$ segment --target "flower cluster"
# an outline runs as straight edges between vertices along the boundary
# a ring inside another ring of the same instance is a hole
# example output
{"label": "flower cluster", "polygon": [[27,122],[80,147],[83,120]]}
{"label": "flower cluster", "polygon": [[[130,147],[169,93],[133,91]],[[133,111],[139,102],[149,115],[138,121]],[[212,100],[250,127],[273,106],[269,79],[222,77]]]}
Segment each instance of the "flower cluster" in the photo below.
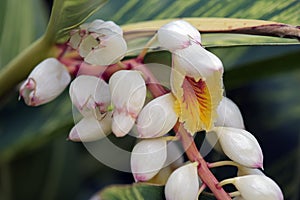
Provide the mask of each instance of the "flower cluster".
{"label": "flower cluster", "polygon": [[[112,133],[117,137],[122,137],[126,135],[135,127],[138,132],[134,135],[141,140],[132,149],[131,160],[131,168],[135,182],[143,182],[151,180],[167,164],[169,140],[178,139],[185,143],[184,138],[178,126],[186,130],[190,138],[200,131],[206,131],[208,140],[212,138],[217,138],[221,149],[238,169],[238,177],[221,181],[219,187],[228,184],[233,184],[238,191],[234,193],[235,199],[271,199],[283,199],[282,192],[275,182],[263,174],[259,169],[263,169],[263,155],[259,143],[253,135],[245,130],[241,112],[234,102],[223,96],[223,65],[218,57],[205,49],[201,44],[201,37],[199,31],[187,22],[182,20],[177,20],[162,26],[157,32],[156,36],[160,45],[172,54],[172,63],[170,81],[170,92],[165,92],[147,101],[147,92],[156,92],[147,87],[149,74],[132,66],[137,65],[145,67],[141,61],[135,60],[128,67],[123,63],[124,68],[116,70],[106,81],[100,75],[95,76],[82,74],[72,81],[69,88],[70,97],[73,104],[82,116],[80,121],[74,125],[69,134],[69,139],[73,141],[89,142],[101,139]],[[70,39],[67,44],[77,53],[82,62],[89,65],[102,67],[115,64],[123,58],[127,49],[122,30],[119,26],[112,22],[105,22],[101,20],[81,25],[78,29],[72,31]],[[49,58],[38,65],[31,73],[26,81],[21,85],[20,94],[28,105],[37,106],[51,101],[65,89],[71,80],[68,68],[60,61],[54,58]],[[166,181],[165,192],[166,199],[196,199],[201,191],[208,185],[207,180],[201,179],[199,168],[218,166],[212,163],[207,166],[200,165],[195,159],[191,163],[183,164],[172,173]],[[170,137],[166,136],[173,128],[177,135]]]}

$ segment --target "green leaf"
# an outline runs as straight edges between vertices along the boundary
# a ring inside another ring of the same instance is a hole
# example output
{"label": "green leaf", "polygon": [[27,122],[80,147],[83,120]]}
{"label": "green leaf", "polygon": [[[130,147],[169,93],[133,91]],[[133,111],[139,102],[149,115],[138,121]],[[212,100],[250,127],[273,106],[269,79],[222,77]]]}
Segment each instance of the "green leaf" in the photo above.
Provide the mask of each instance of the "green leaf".
{"label": "green leaf", "polygon": [[46,37],[51,41],[59,42],[65,42],[70,30],[75,28],[85,21],[86,19],[98,10],[108,1],[106,0],[79,0],[81,1],[75,0],[54,0],[54,2],[51,15],[46,33]]}
{"label": "green leaf", "polygon": [[0,68],[4,67],[4,66],[20,52],[30,45],[33,40],[37,38],[36,31],[41,26],[46,22],[43,21],[44,17],[41,12],[36,12],[36,10],[43,10],[42,7],[41,2],[37,0],[28,0],[24,1],[12,0],[2,0],[0,4],[0,48]]}
{"label": "green leaf", "polygon": [[[145,183],[135,183],[131,185],[114,185],[107,187],[99,192],[97,195],[100,199],[105,200],[132,200],[130,199],[139,200],[163,200],[165,199],[164,194],[164,186],[153,185]],[[205,193],[200,196],[199,200],[214,200],[215,198]],[[184,185],[183,188],[184,190]]]}

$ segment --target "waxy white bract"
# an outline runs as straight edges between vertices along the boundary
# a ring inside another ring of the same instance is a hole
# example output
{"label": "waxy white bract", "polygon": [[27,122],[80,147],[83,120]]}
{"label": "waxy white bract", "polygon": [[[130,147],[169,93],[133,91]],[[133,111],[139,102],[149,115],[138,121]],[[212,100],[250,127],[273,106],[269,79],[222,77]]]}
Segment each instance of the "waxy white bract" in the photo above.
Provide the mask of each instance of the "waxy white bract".
{"label": "waxy white bract", "polygon": [[201,78],[204,80],[211,76],[217,71],[223,72],[223,65],[220,59],[215,55],[205,49],[201,46],[193,43],[193,44],[186,48],[175,51],[172,55],[172,61],[174,66],[175,64],[177,70],[182,73],[186,76],[192,77],[197,81]]}
{"label": "waxy white bract", "polygon": [[195,43],[199,45],[201,44],[201,37],[199,31],[190,24],[187,22],[183,20],[178,20],[169,23],[163,26],[158,30],[157,34],[159,43],[165,48],[171,51],[172,52],[179,49],[183,49],[189,46],[193,43]]}
{"label": "waxy white bract", "polygon": [[168,132],[173,128],[177,121],[177,116],[174,110],[174,103],[175,99],[171,93],[169,93],[156,98],[149,102],[142,110],[139,115],[137,119],[137,129],[139,134],[138,137],[145,138],[149,138],[158,137],[162,136]]}
{"label": "waxy white bract", "polygon": [[146,96],[146,87],[145,82],[140,72],[136,71],[122,70],[117,72],[112,75],[109,81],[110,90],[111,94],[111,101],[114,108],[113,115],[112,129],[114,134],[118,137],[126,135],[132,128],[136,119],[144,104]]}
{"label": "waxy white bract", "polygon": [[105,137],[110,133],[111,133],[111,122],[112,120],[111,115],[112,114],[108,113],[100,120],[98,120],[92,116],[88,117],[85,117],[78,122],[71,130],[68,138],[73,141],[79,142],[88,142],[95,141],[101,139]]}
{"label": "waxy white bract", "polygon": [[236,162],[247,167],[258,168],[263,168],[263,156],[262,151],[255,137],[250,133],[245,130],[241,129],[234,128],[228,127],[216,127],[212,130],[215,131],[218,137],[219,137],[219,141],[225,154],[231,159]]}
{"label": "waxy white bract", "polygon": [[65,66],[58,61],[57,59],[53,58],[48,58],[43,61],[37,65],[29,75],[28,77],[21,86],[19,91],[20,95],[24,100],[26,104],[32,106],[36,106],[44,104],[49,102],[56,98],[59,94],[60,95],[70,82],[71,78]]}
{"label": "waxy white bract", "polygon": [[165,186],[165,194],[166,200],[181,200],[185,199],[190,200],[196,200],[198,196],[199,184],[198,176],[197,171],[197,167],[196,163],[191,163],[186,165],[185,165],[175,170],[170,176]]}
{"label": "waxy white bract", "polygon": [[281,190],[277,184],[271,179],[265,176],[259,175],[246,175],[248,176],[244,176],[233,178],[234,182],[233,183],[241,194],[241,197],[246,200],[254,200],[252,199],[259,200],[283,200],[283,195]]}
{"label": "waxy white bract", "polygon": [[70,39],[69,44],[72,48],[77,49],[80,55],[84,58],[85,62],[95,65],[107,65],[112,64],[117,62],[123,58],[127,50],[127,45],[125,40],[123,37],[123,32],[121,28],[113,22],[109,21],[96,20],[91,23],[84,24],[80,26],[80,29],[73,32]]}
{"label": "waxy white bract", "polygon": [[94,76],[82,75],[75,78],[70,85],[69,92],[72,102],[80,112],[85,117],[92,115],[96,118],[101,118],[103,113],[107,112],[107,108],[110,104],[110,90],[108,84],[103,80]]}
{"label": "waxy white bract", "polygon": [[232,127],[234,128],[245,129],[244,124],[243,118],[241,113],[238,107],[233,101],[226,97],[223,97],[218,107],[217,112],[218,115],[217,120],[215,124],[217,126]]}
{"label": "waxy white bract", "polygon": [[136,182],[141,181],[146,181],[150,179],[155,176],[164,165],[165,162],[167,157],[167,151],[166,140],[160,139],[150,139],[146,140],[143,140],[137,144],[135,146],[132,151],[131,156],[131,170],[133,174],[134,178]]}

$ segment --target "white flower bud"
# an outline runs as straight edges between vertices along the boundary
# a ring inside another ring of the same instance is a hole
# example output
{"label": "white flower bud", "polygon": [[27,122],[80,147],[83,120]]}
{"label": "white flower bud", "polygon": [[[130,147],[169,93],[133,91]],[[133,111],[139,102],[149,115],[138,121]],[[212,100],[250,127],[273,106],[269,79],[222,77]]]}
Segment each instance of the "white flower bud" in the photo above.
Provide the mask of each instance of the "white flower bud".
{"label": "white flower bud", "polygon": [[259,200],[283,200],[283,195],[281,190],[277,184],[271,179],[265,176],[259,175],[249,175],[245,176],[237,177],[233,179],[233,183],[238,190],[241,194],[241,197],[246,200],[254,200],[252,199]]}
{"label": "white flower bud", "polygon": [[217,112],[218,115],[217,120],[215,124],[217,126],[231,127],[236,128],[244,129],[244,123],[241,112],[240,111],[238,107],[233,101],[226,97],[223,97],[218,107]]}
{"label": "white flower bud", "polygon": [[192,42],[197,44],[200,45],[201,43],[201,37],[199,32],[197,29],[187,22],[183,20],[178,20],[169,23],[163,26],[158,30],[157,34],[159,43],[165,48],[171,51],[171,52],[179,49],[183,49],[189,46]]}
{"label": "white flower bud", "polygon": [[69,92],[72,102],[80,112],[80,113],[86,117],[92,115],[97,118],[101,118],[102,114],[106,112],[107,108],[110,104],[110,92],[108,84],[103,80],[97,77],[85,75],[82,75],[75,78],[70,85]]}
{"label": "white flower bud", "polygon": [[57,59],[53,58],[48,58],[43,61],[37,65],[29,75],[28,77],[21,86],[19,91],[20,95],[24,100],[26,104],[32,106],[36,106],[44,104],[49,102],[56,98],[59,94],[60,95],[70,82],[71,78],[65,66],[58,61]]}
{"label": "white flower bud", "polygon": [[219,141],[225,154],[231,159],[236,162],[247,167],[258,168],[263,168],[263,156],[262,151],[255,137],[250,133],[245,130],[241,129],[226,127],[216,127],[212,130],[215,131],[218,137],[219,137]]}
{"label": "white flower bud", "polygon": [[88,142],[95,141],[101,139],[105,137],[110,133],[111,133],[111,115],[112,114],[108,113],[100,120],[98,120],[91,116],[89,117],[85,117],[78,122],[71,130],[69,135],[69,139],[76,142],[80,141],[83,142]]}
{"label": "white flower bud", "polygon": [[170,176],[165,186],[165,194],[166,200],[181,200],[185,199],[190,200],[196,200],[198,196],[199,184],[198,176],[197,171],[197,167],[196,163],[191,163],[186,165],[185,165],[175,170]]}
{"label": "white flower bud", "polygon": [[135,181],[146,181],[150,179],[155,176],[164,165],[165,162],[167,157],[167,151],[166,140],[160,139],[149,139],[147,140],[143,140],[137,144],[135,146],[132,151],[131,158],[131,168]]}
{"label": "white flower bud", "polygon": [[201,46],[193,43],[189,47],[182,49],[176,51],[172,53],[173,64],[177,70],[187,76],[192,77],[197,81],[201,78],[204,80],[210,76],[215,72],[218,71],[223,72],[223,65],[220,59],[215,55],[205,49]]}
{"label": "white flower bud", "polygon": [[133,126],[136,119],[144,104],[146,96],[146,87],[145,82],[141,74],[137,71],[122,70],[113,74],[110,78],[109,83],[111,94],[111,101],[114,108],[112,129],[115,135],[119,137],[126,135],[130,131]]}
{"label": "white flower bud", "polygon": [[177,121],[177,116],[174,110],[174,105],[175,99],[171,93],[169,93],[156,98],[149,102],[142,110],[139,115],[137,119],[137,129],[139,134],[138,137],[145,138],[159,137],[165,134],[171,130],[173,128]]}

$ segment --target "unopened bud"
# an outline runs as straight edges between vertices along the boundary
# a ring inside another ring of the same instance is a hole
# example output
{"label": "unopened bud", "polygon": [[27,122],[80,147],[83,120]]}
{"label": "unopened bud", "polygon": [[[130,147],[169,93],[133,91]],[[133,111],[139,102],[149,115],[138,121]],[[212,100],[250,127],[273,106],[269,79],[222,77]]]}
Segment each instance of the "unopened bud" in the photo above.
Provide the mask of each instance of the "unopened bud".
{"label": "unopened bud", "polygon": [[258,175],[249,175],[245,176],[237,177],[233,179],[233,183],[238,190],[241,193],[241,197],[246,200],[254,200],[252,199],[259,200],[283,200],[283,195],[281,190],[277,184],[271,179],[266,176]]}
{"label": "unopened bud", "polygon": [[171,93],[169,93],[156,98],[149,102],[142,110],[139,115],[137,119],[137,125],[138,133],[139,133],[138,137],[145,138],[159,137],[162,136],[170,131],[174,126],[178,118],[174,110],[174,105],[175,99]]}
{"label": "unopened bud", "polygon": [[198,176],[197,171],[197,163],[191,163],[186,165],[185,165],[175,170],[170,176],[166,184],[165,189],[165,194],[166,200],[181,200],[185,199],[192,200],[196,200],[198,196],[199,184]]}
{"label": "unopened bud", "polygon": [[56,98],[59,94],[60,95],[70,82],[71,78],[65,66],[58,61],[57,59],[53,58],[48,58],[36,66],[21,86],[19,91],[20,95],[24,100],[26,104],[32,106],[36,106],[44,104],[49,102]]}
{"label": "unopened bud", "polygon": [[219,137],[219,141],[225,154],[231,159],[236,162],[247,167],[258,168],[263,168],[263,156],[262,151],[259,144],[254,136],[250,133],[245,130],[241,129],[226,127],[216,127],[212,130],[215,131],[218,137]]}
{"label": "unopened bud", "polygon": [[238,107],[233,101],[226,97],[223,97],[218,107],[217,112],[218,115],[217,120],[215,124],[217,126],[231,127],[236,128],[244,129],[244,123],[242,115]]}
{"label": "unopened bud", "polygon": [[155,176],[164,165],[165,162],[167,157],[167,151],[166,140],[160,139],[149,139],[147,140],[143,140],[137,144],[135,146],[132,151],[131,158],[131,168],[135,181],[146,181],[150,179]]}
{"label": "unopened bud", "polygon": [[174,51],[179,49],[183,49],[189,46],[193,42],[199,45],[201,44],[201,37],[199,32],[197,29],[187,22],[183,20],[178,20],[169,23],[161,27],[158,31],[158,40],[163,47],[171,51]]}

